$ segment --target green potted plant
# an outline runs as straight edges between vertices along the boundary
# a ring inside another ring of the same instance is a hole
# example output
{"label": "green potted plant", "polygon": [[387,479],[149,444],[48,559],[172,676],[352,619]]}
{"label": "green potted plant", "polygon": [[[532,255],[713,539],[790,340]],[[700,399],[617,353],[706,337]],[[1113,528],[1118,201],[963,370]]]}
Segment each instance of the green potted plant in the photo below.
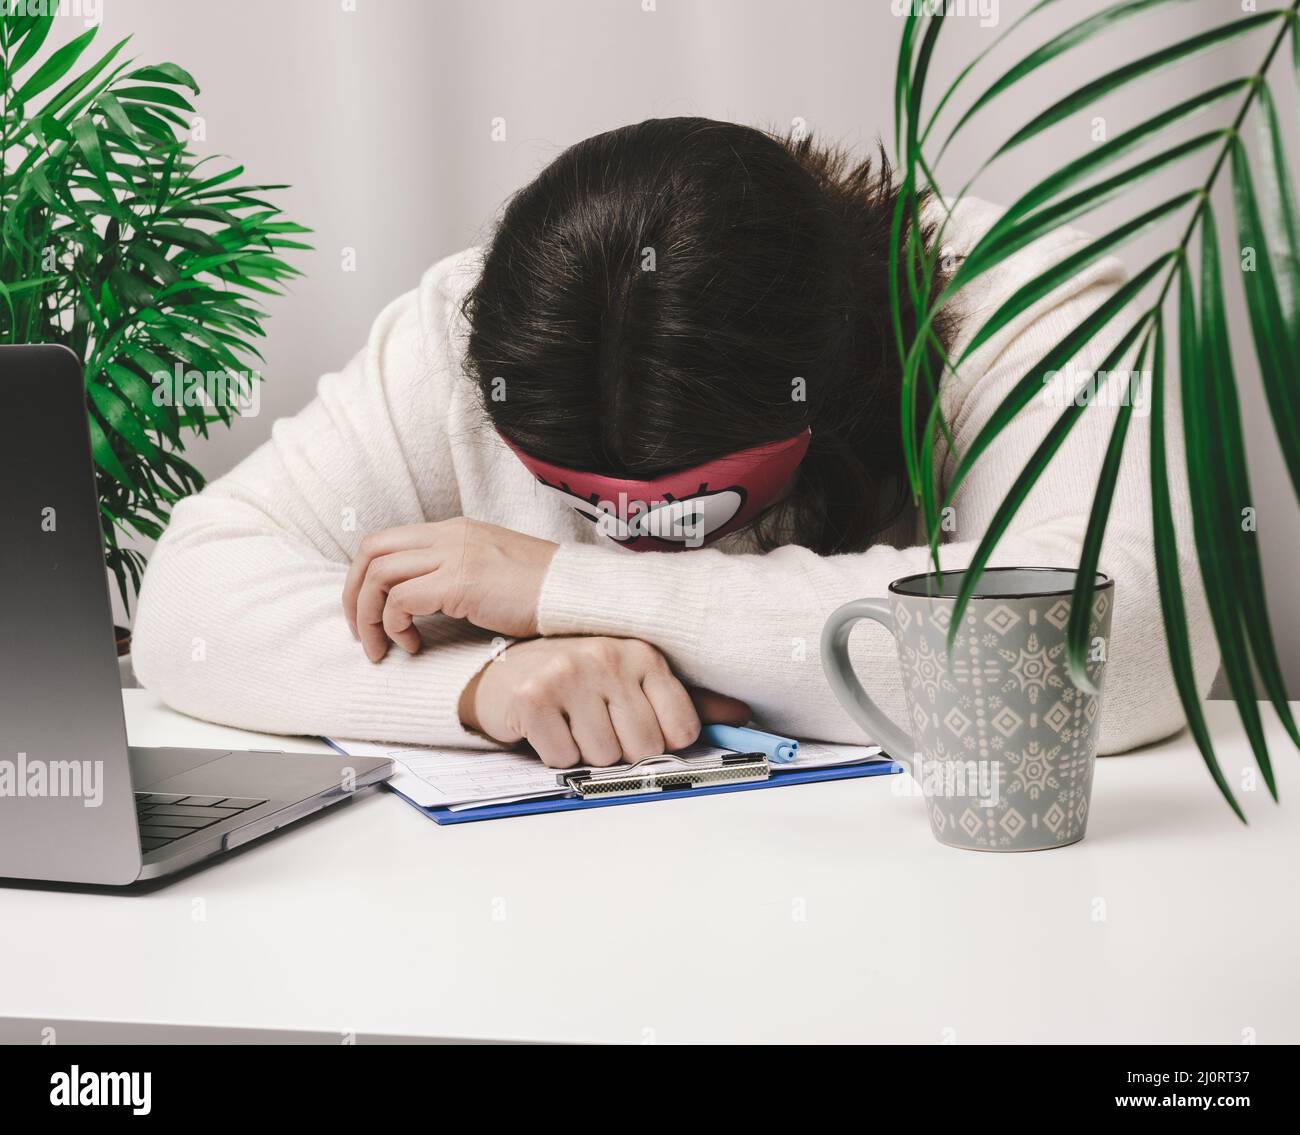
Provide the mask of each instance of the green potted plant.
{"label": "green potted plant", "polygon": [[[218,422],[226,424],[257,397],[256,346],[266,314],[259,301],[296,273],[280,253],[307,247],[294,238],[308,230],[284,219],[265,194],[284,187],[241,184],[242,167],[195,157],[189,147],[191,96],[200,88],[186,71],[172,63],[138,66],[125,57],[126,38],[99,55],[91,50],[99,28],[92,27],[55,49],[51,44],[58,8],[52,5],[0,6],[0,343],[63,343],[82,360],[107,562],[128,611],[145,559],[126,540],[159,537],[175,501],[203,486],[203,476],[182,457],[186,439]],[[130,637],[119,627],[119,654]]]}
{"label": "green potted plant", "polygon": [[[1292,486],[1300,497],[1300,217],[1276,102],[1300,76],[1300,0],[1263,12],[1255,3],[1207,5],[1223,21],[1192,35],[1169,19],[1170,42],[1147,44],[1139,58],[1078,85],[1066,79],[1070,53],[1175,0],[1098,0],[1085,15],[1017,59],[999,50],[1012,31],[1032,31],[1037,17],[1057,0],[1040,0],[985,47],[936,96],[931,68],[937,40],[956,23],[949,5],[921,0],[905,6],[897,71],[895,129],[904,188],[895,219],[892,254],[896,335],[906,363],[903,432],[914,496],[924,513],[937,565],[942,508],[985,447],[1041,389],[1044,375],[1063,366],[1105,328],[1125,328],[1120,345],[1100,368],[1107,371],[1136,349],[1138,371],[1150,373],[1152,526],[1169,657],[1193,736],[1217,786],[1238,816],[1245,819],[1216,759],[1193,676],[1168,479],[1170,462],[1186,458],[1196,550],[1226,676],[1265,784],[1276,800],[1276,788],[1256,697],[1256,675],[1291,740],[1300,745],[1273,642],[1255,531],[1241,520],[1251,500],[1226,312],[1230,275],[1222,268],[1221,229],[1210,194],[1221,181],[1230,182],[1237,249],[1253,251],[1252,268],[1239,273],[1263,386]],[[1022,379],[959,460],[946,487],[932,476],[934,447],[943,444],[946,426],[937,407],[925,422],[916,421],[917,395],[964,361],[946,357],[933,331],[935,316],[958,290],[1046,232],[1117,201],[1130,203],[1134,217],[1020,289],[976,331],[971,351],[1027,306],[1085,267],[1167,222],[1173,225],[1170,244],[1107,303],[1066,334]],[[1025,79],[1047,67],[1062,67],[1062,95],[991,150],[981,170],[1103,97],[1212,50],[1243,42],[1257,51],[1255,68],[1166,107],[1144,102],[1136,124],[1037,179],[946,278],[939,277],[941,236],[926,248],[915,225],[927,192],[942,197],[937,171],[945,150],[995,100],[1013,99]],[[1070,665],[1076,681],[1082,681],[1094,576],[1133,408],[1128,398],[1116,421],[1091,510],[1070,626]],[[976,554],[952,624],[954,635],[975,581],[1019,506],[1089,402],[1068,406],[1007,495]],[[1187,188],[1160,201],[1149,197],[1155,177],[1177,168],[1187,169]],[[898,319],[902,290],[909,287],[921,310],[914,330]],[[1182,394],[1182,452],[1166,404],[1175,383]],[[1170,142],[1170,131],[1203,116],[1206,124],[1184,141]],[[1248,128],[1259,136],[1254,154],[1245,143]],[[1208,175],[1187,160],[1207,156]]]}

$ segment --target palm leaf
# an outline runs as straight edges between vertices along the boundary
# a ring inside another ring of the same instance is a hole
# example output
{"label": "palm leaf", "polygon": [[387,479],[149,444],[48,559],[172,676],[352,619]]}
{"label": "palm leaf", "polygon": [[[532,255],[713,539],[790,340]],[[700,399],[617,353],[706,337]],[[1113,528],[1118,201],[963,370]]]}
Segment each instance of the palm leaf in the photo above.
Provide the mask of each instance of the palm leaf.
{"label": "palm leaf", "polygon": [[[1094,694],[1098,693],[1087,669],[1090,620],[1101,550],[1133,413],[1138,400],[1131,380],[1130,387],[1120,406],[1104,458],[1082,546],[1067,628],[1067,659],[1072,678],[1078,687]],[[1139,375],[1144,371],[1152,334],[1157,336],[1156,351],[1162,350],[1157,326],[1145,339],[1136,364],[1136,371]]]}
{"label": "palm leaf", "polygon": [[[1129,0],[1108,8],[1087,18],[1056,36],[1020,60],[974,100],[967,111],[953,128],[944,145],[945,149],[971,118],[1001,94],[1054,59],[1117,25],[1122,21],[1174,0]],[[1182,4],[1188,0],[1176,0]]]}
{"label": "palm leaf", "polygon": [[[1087,213],[1133,185],[1224,136],[1223,131],[1206,134],[1145,161],[1110,180],[1090,188],[1065,201],[1050,204],[1059,194],[1185,121],[1202,114],[1233,93],[1249,89],[1252,81],[1246,77],[1213,88],[1158,114],[1051,173],[1017,200],[967,254],[929,312],[923,312],[921,331],[929,333],[935,317],[962,287],[1040,236]],[[912,391],[925,342],[919,333],[910,344],[901,341],[899,348],[905,359],[903,381],[905,395]],[[909,418],[904,420],[904,450],[914,495],[919,496],[922,465],[913,450],[913,432]],[[897,207],[895,221],[906,215],[916,190],[916,171],[909,169]],[[897,271],[894,253],[899,231],[896,226],[891,245],[891,278]],[[899,312],[893,309],[893,293],[891,289],[891,307],[898,328]]]}
{"label": "palm leaf", "polygon": [[1215,462],[1223,459],[1224,439],[1217,425],[1224,407],[1215,405],[1210,395],[1231,381],[1232,365],[1223,306],[1217,230],[1212,209],[1207,206],[1203,221],[1199,351],[1182,362],[1182,396],[1185,440],[1196,548],[1211,615],[1222,652],[1224,670],[1237,703],[1248,738],[1270,792],[1276,799],[1276,786],[1255,698],[1248,646],[1235,602],[1237,557],[1233,515],[1244,499],[1220,472]]}
{"label": "palm leaf", "polygon": [[[1300,83],[1300,0],[1268,12],[1242,12],[1211,29],[1158,44],[1058,98],[989,150],[980,171],[1094,103],[1196,57],[1266,32],[1256,66],[1165,108],[1152,106],[1144,119],[1035,179],[976,243],[930,302],[924,289],[912,288],[917,326],[895,331],[903,361],[904,453],[937,564],[941,548],[936,502],[951,503],[964,478],[1041,388],[1042,376],[1080,354],[1152,284],[1158,291],[1119,344],[1152,359],[1151,479],[1153,536],[1171,671],[1195,739],[1214,781],[1240,816],[1206,731],[1192,664],[1174,513],[1168,483],[1164,308],[1172,298],[1178,314],[1184,437],[1197,559],[1227,676],[1259,768],[1271,792],[1276,787],[1254,691],[1256,675],[1291,739],[1300,746],[1274,647],[1256,537],[1240,511],[1252,505],[1226,315],[1228,281],[1219,261],[1210,191],[1230,177],[1240,246],[1255,252],[1255,270],[1242,272],[1242,288],[1267,401],[1293,488],[1300,498],[1300,275],[1300,211],[1267,74],[1289,36],[1295,80]],[[1130,219],[1025,282],[981,321],[958,359],[944,359],[944,377],[1084,268],[1190,209],[1186,227],[1172,234],[1169,249],[1071,329],[1019,379],[957,459],[947,484],[938,485],[932,456],[939,423],[935,416],[918,432],[907,410],[930,364],[931,332],[941,311],[966,287],[1045,235],[1103,206],[1130,199],[1137,205]],[[990,83],[963,104],[953,93],[984,65],[992,65],[1009,31],[964,66],[928,111],[940,33],[949,22],[922,7],[906,18],[895,86],[902,195],[891,240],[891,289],[911,286],[909,271],[931,279],[937,251],[921,247],[911,225],[926,192],[945,199],[925,145],[944,111],[962,105],[939,154],[995,101],[1012,99],[1028,76],[1060,72],[1067,54],[1103,38],[1130,19],[1160,8],[1162,0],[1119,0],[1101,5],[1017,58],[1002,61]],[[1070,671],[1084,684],[1088,618],[1095,574],[1126,445],[1131,443],[1132,398],[1115,415],[1084,537],[1069,634]],[[1027,462],[980,541],[957,603],[955,627],[989,557],[1085,407],[1068,406]],[[1206,152],[1215,154],[1210,169],[1154,207],[1142,196],[1155,178]],[[1237,99],[1232,119],[1184,140],[1167,141],[1170,131]],[[1257,114],[1262,153],[1253,162],[1241,136],[1252,110]],[[1201,238],[1200,310],[1187,264],[1189,247]],[[1025,25],[1050,4],[1040,2],[1014,25]],[[962,200],[975,179],[947,202]],[[1117,347],[1099,369],[1112,368]],[[1131,156],[1127,169],[1110,169]]]}
{"label": "palm leaf", "polygon": [[[36,70],[34,74],[12,93],[13,100],[18,103],[24,103],[47,89],[56,82],[74,66],[77,60],[96,34],[97,28],[91,28],[53,53],[49,59]],[[16,65],[11,72],[10,77],[18,69]]]}
{"label": "palm leaf", "polygon": [[[1121,288],[1047,351],[1040,359],[1013,387],[998,406],[959,460],[943,497],[945,505],[951,503],[958,488],[980,457],[1001,432],[1042,389],[1043,377],[1053,371],[1061,371],[1100,333],[1130,305],[1174,258],[1172,251],[1154,261]],[[1110,369],[1117,360],[1108,358],[1108,364],[1098,369]]]}
{"label": "palm leaf", "polygon": [[984,322],[963,351],[958,361],[958,366],[1013,320],[1056,290],[1061,284],[1137,237],[1171,214],[1199,197],[1199,191],[1190,191],[1178,195],[1088,244],[1027,282],[1018,289]]}
{"label": "palm leaf", "polygon": [[[1294,742],[1300,746],[1300,734],[1291,715],[1270,626],[1255,524],[1243,524],[1243,513],[1252,507],[1253,497],[1250,486],[1221,285],[1206,295],[1214,309],[1213,332],[1218,364],[1208,376],[1207,389],[1213,396],[1211,470],[1216,472],[1217,491],[1224,495],[1219,512],[1226,550],[1232,553],[1236,565],[1231,574],[1235,593],[1235,608],[1240,612],[1255,667],[1281,721]],[[1257,271],[1244,273],[1248,303],[1258,342],[1280,344],[1279,358],[1284,366],[1290,360],[1268,252],[1249,242],[1264,239],[1252,182],[1239,141],[1232,149],[1239,232],[1243,246],[1256,248]],[[1213,250],[1217,240],[1213,209],[1206,203],[1202,241]],[[1212,250],[1206,270],[1217,268],[1217,256]],[[1261,346],[1261,366],[1272,355]]]}
{"label": "palm leaf", "polygon": [[[1036,449],[996,510],[972,557],[955,602],[949,634],[949,646],[953,645],[961,628],[962,616],[978,585],[980,576],[1002,536],[1006,533],[1019,508],[1032,490],[1037,481],[1091,402],[1070,402]],[[1146,328],[1145,320],[1139,320],[1121,339],[1108,355],[1099,369],[1108,370],[1116,367],[1131,349]],[[1163,264],[1157,262],[1150,271],[1149,280]]]}
{"label": "palm leaf", "polygon": [[[1188,718],[1189,728],[1215,784],[1240,820],[1247,822],[1219,765],[1206,724],[1195,677],[1181,583],[1182,576],[1175,523],[1168,480],[1165,415],[1165,356],[1163,315],[1158,315],[1152,373],[1150,446],[1152,489],[1152,522],[1158,588],[1172,673]],[[1199,353],[1194,302],[1185,264],[1180,271],[1181,291],[1180,358],[1195,359]]]}
{"label": "palm leaf", "polygon": [[11,40],[11,47],[15,42],[18,48],[8,62],[7,73],[13,75],[18,73],[36,55],[52,28],[55,12],[51,11],[44,14],[35,14],[25,26],[19,40]]}
{"label": "palm leaf", "polygon": [[0,15],[0,342],[61,342],[83,359],[90,435],[96,468],[107,563],[128,606],[145,560],[120,542],[129,537],[157,538],[174,501],[202,486],[202,476],[177,454],[192,432],[205,433],[212,421],[230,422],[239,405],[204,409],[157,397],[176,370],[196,369],[237,393],[249,389],[266,312],[252,300],[259,294],[275,294],[298,272],[281,253],[308,247],[294,237],[305,230],[282,217],[271,196],[278,187],[242,182],[243,168],[190,154],[182,128],[198,83],[173,62],[141,66],[123,56],[126,38],[96,56],[91,51],[97,29],[89,29],[62,47],[47,51],[50,15]]}
{"label": "palm leaf", "polygon": [[1284,13],[1276,11],[1242,17],[1149,55],[1115,70],[1077,89],[1050,106],[1018,131],[995,152],[994,158],[1000,157],[1042,133],[1048,128],[1082,110],[1090,108],[1100,99],[1182,61],[1210,50],[1280,18]]}
{"label": "palm leaf", "polygon": [[[1263,183],[1269,190],[1262,208],[1255,194],[1253,178],[1240,142],[1233,149],[1234,184],[1239,226],[1245,247],[1254,248],[1259,262],[1256,273],[1243,273],[1248,293],[1252,329],[1272,417],[1294,490],[1300,497],[1300,403],[1294,379],[1300,372],[1300,217],[1288,174],[1288,165],[1281,132],[1266,83],[1259,90],[1261,116]],[[1276,271],[1271,249],[1276,244]],[[1267,227],[1260,213],[1268,211]],[[1269,235],[1269,230],[1279,235],[1275,242]]]}

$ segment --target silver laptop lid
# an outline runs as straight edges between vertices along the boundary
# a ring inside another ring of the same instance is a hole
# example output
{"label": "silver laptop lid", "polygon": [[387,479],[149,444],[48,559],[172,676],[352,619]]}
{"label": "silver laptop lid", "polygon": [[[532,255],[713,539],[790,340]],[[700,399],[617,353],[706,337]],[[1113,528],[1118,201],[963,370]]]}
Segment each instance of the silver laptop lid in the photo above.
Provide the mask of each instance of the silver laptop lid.
{"label": "silver laptop lid", "polygon": [[98,505],[80,362],[69,350],[55,346],[0,346],[0,877],[121,885],[138,877],[141,865],[107,580],[99,524]]}

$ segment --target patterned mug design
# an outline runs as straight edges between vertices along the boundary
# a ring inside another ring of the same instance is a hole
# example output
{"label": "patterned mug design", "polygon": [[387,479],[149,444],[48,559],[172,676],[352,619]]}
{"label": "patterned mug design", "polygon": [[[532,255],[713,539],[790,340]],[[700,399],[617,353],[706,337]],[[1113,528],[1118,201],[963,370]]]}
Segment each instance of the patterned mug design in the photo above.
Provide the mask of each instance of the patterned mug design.
{"label": "patterned mug design", "polygon": [[[1071,844],[1084,837],[1089,812],[1114,595],[1114,582],[1099,573],[1091,611],[1087,673],[1096,693],[1075,685],[1066,665],[1066,637],[1076,572],[1052,568],[1003,568],[984,571],[976,597],[969,602],[949,655],[948,634],[964,571],[914,576],[891,583],[889,601],[860,600],[838,609],[824,628],[822,654],[827,677],[845,709],[892,756],[908,767],[924,796],[933,832],[941,842],[964,848],[999,851],[1035,850]],[[897,641],[908,717],[907,729],[900,728],[878,709],[850,669],[847,651],[849,629],[865,617],[889,626]]]}

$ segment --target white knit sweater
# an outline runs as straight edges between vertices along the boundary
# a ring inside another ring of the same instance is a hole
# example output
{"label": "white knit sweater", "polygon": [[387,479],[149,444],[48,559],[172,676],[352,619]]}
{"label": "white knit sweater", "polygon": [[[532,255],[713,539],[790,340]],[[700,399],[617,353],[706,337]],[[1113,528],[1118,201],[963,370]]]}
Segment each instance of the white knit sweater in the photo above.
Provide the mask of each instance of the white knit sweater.
{"label": "white knit sweater", "polygon": [[[708,548],[669,554],[636,553],[601,543],[594,527],[540,488],[488,425],[462,367],[465,327],[458,306],[481,261],[477,250],[444,259],[377,317],[365,348],[341,370],[320,379],[317,398],[295,417],[274,423],[271,439],[234,470],[179,506],[147,569],[134,630],[134,666],[139,679],[180,712],[266,732],[333,735],[412,743],[484,745],[457,720],[459,694],[494,651],[494,636],[440,616],[420,623],[427,648],[414,657],[394,649],[379,665],[368,662],[345,625],[339,599],[347,565],[367,531],[465,515],[559,542],[540,600],[539,623],[544,635],[601,634],[642,638],[660,648],[683,681],[741,697],[764,727],[793,735],[839,741],[863,740],[822,677],[817,647],[824,618],[847,599],[883,595],[891,580],[929,567],[919,529],[857,554],[823,557],[795,545],[758,555],[743,530]],[[1135,416],[1100,566],[1116,579],[1116,604],[1103,708],[1102,752],[1121,751],[1171,733],[1184,722],[1168,667],[1154,574],[1147,467],[1147,418]],[[1120,263],[1109,259],[1083,272],[980,349],[942,391],[959,450],[973,438],[1015,381],[1065,333],[1123,283]],[[1088,409],[1000,544],[994,564],[1074,566],[1115,409],[1095,404]],[[983,456],[955,496],[955,539],[942,550],[944,567],[963,566],[1023,462],[1061,410],[1060,403],[1036,398]],[[1084,235],[1063,229],[1025,250],[959,296],[966,321],[955,349],[1014,288],[1078,247]],[[1202,692],[1212,682],[1217,656],[1192,552],[1181,464],[1172,479],[1197,676]],[[902,721],[902,692],[894,643],[883,629],[864,624],[853,640],[858,672],[885,709]],[[972,200],[958,207],[945,243],[964,253],[998,215],[994,208]],[[1078,372],[1094,368],[1128,326],[1121,321],[1073,365]]]}

